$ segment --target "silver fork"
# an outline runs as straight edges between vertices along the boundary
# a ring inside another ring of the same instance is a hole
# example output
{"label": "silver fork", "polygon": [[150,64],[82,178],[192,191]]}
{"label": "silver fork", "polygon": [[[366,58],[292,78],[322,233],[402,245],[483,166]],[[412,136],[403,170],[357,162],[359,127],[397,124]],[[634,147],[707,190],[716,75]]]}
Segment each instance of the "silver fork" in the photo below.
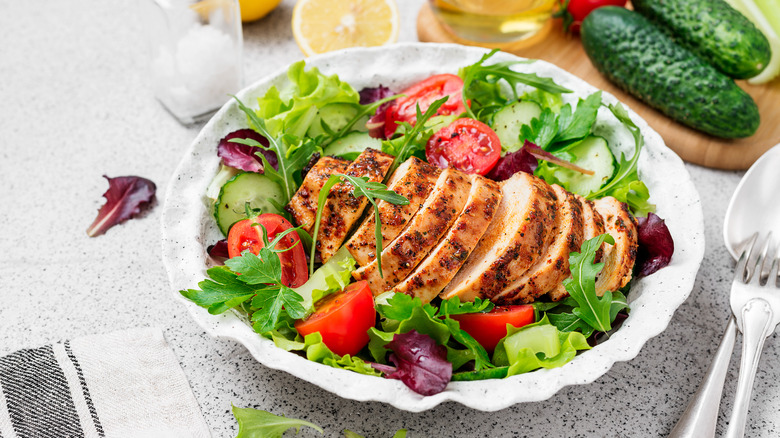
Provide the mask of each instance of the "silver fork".
{"label": "silver fork", "polygon": [[[770,232],[759,247],[759,234],[755,233],[751,238],[737,265],[737,275],[732,286],[730,304],[738,326],[743,334],[743,344],[740,371],[734,404],[727,431],[725,436],[729,438],[743,437],[753,384],[761,352],[766,338],[773,333],[780,320],[780,274],[777,269],[780,264],[778,252],[780,245],[775,250]],[[769,259],[770,250],[774,256]],[[755,257],[755,263],[751,262]]]}

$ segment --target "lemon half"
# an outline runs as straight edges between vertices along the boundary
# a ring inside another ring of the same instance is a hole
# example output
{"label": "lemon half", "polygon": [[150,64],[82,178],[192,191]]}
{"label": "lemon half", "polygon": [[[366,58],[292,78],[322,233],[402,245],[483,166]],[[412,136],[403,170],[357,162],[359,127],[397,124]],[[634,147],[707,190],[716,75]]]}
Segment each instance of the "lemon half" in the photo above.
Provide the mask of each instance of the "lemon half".
{"label": "lemon half", "polygon": [[399,24],[399,17],[395,0],[299,0],[294,8],[292,22],[293,34],[298,45],[306,56],[352,47],[360,47],[379,46],[396,42],[398,38]]}

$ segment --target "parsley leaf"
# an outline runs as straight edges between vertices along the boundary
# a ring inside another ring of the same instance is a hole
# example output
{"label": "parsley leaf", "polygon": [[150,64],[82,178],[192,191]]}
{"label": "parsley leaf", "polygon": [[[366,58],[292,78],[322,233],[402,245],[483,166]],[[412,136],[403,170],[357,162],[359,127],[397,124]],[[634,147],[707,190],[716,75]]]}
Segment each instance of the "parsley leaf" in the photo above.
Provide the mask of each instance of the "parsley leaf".
{"label": "parsley leaf", "polygon": [[253,297],[257,288],[247,284],[239,280],[237,275],[231,271],[228,267],[222,266],[216,266],[207,270],[207,275],[212,279],[207,279],[198,283],[200,290],[195,289],[181,290],[180,293],[185,297],[202,307],[207,307],[210,314],[219,314],[239,305],[245,301]]}
{"label": "parsley leaf", "polygon": [[520,140],[517,144],[518,147],[507,152],[514,152],[520,149],[524,145],[525,141],[535,144],[541,148],[546,150],[553,141],[558,132],[558,118],[554,112],[549,108],[544,108],[539,117],[532,119],[529,124],[523,125],[520,129]]}
{"label": "parsley leaf", "polygon": [[561,110],[558,125],[558,132],[553,141],[556,145],[552,149],[559,149],[589,135],[593,124],[595,122],[598,110],[601,104],[601,90],[589,95],[585,100],[580,99],[573,113],[570,104],[565,105]]}
{"label": "parsley leaf", "polygon": [[229,267],[234,272],[242,274],[239,278],[242,282],[252,285],[272,284],[278,282],[281,277],[281,263],[279,257],[275,255],[266,247],[260,249],[258,255],[254,255],[251,251],[247,250],[243,252],[241,257],[236,257],[226,260],[225,265]]}
{"label": "parsley leaf", "polygon": [[570,266],[572,277],[563,281],[564,286],[578,306],[571,312],[596,330],[606,332],[611,329],[610,311],[612,300],[612,292],[607,290],[601,298],[596,295],[595,284],[595,278],[602,269],[605,263],[594,263],[596,253],[604,241],[614,245],[614,239],[606,233],[584,242],[581,247],[581,252],[572,252],[569,257]]}
{"label": "parsley leaf", "polygon": [[277,285],[265,289],[259,290],[256,295],[252,300],[251,306],[255,310],[252,315],[252,321],[256,323],[255,330],[260,333],[265,333],[273,330],[279,320],[282,309],[293,319],[301,319],[306,315],[306,311],[302,304],[303,297],[287,286],[281,285]]}

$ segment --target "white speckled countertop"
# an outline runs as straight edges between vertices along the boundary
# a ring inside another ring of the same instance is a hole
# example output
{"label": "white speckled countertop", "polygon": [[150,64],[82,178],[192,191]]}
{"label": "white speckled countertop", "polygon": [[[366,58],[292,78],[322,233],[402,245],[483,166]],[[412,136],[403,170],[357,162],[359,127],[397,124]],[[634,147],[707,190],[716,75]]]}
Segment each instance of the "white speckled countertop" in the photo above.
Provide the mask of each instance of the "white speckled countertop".
{"label": "white speckled countertop", "polygon": [[[101,176],[140,175],[155,181],[160,199],[183,152],[201,127],[182,127],[154,99],[149,88],[143,28],[135,2],[74,0],[69,2],[23,2],[3,0],[0,18],[0,188],[0,354],[79,336],[141,326],[161,326],[186,374],[214,437],[231,437],[238,431],[229,406],[255,407],[321,424],[329,436],[341,436],[344,427],[370,437],[386,437],[405,426],[412,437],[489,436],[649,437],[666,436],[679,417],[706,370],[729,315],[728,292],[734,266],[722,243],[722,223],[726,205],[742,173],[718,171],[687,165],[702,198],[708,249],[693,292],[676,314],[666,332],[647,343],[635,360],[618,364],[592,384],[567,388],[544,402],[517,405],[495,413],[482,413],[449,402],[425,413],[411,414],[380,404],[344,400],[285,373],[261,366],[240,345],[208,337],[171,298],[166,274],[160,259],[160,207],[97,238],[88,238],[84,232],[94,218],[108,184]],[[294,0],[285,0],[271,15],[244,28],[244,54],[247,83],[302,57],[292,38],[290,23]],[[780,436],[780,366],[780,341],[774,335],[767,340],[757,375],[746,436],[754,437]],[[402,24],[400,41],[416,41],[415,20],[421,0],[398,0]],[[728,376],[718,432],[723,432],[733,400],[741,343],[738,339]],[[319,436],[308,429],[301,436]]]}

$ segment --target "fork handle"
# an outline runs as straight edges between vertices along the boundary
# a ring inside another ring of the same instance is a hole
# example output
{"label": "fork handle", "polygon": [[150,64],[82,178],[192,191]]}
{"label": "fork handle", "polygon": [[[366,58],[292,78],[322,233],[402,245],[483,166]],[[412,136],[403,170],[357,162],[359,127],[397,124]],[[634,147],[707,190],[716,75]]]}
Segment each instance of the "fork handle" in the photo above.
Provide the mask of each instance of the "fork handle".
{"label": "fork handle", "polygon": [[748,301],[742,309],[742,321],[743,343],[740,371],[734,405],[726,434],[726,438],[738,438],[743,437],[744,433],[753,384],[759,360],[766,337],[771,333],[772,310],[768,302],[760,298],[755,298]]}
{"label": "fork handle", "polygon": [[718,416],[721,396],[735,342],[736,332],[736,324],[733,315],[729,321],[712,362],[698,390],[691,400],[687,408],[670,434],[668,438],[689,438],[714,437]]}

